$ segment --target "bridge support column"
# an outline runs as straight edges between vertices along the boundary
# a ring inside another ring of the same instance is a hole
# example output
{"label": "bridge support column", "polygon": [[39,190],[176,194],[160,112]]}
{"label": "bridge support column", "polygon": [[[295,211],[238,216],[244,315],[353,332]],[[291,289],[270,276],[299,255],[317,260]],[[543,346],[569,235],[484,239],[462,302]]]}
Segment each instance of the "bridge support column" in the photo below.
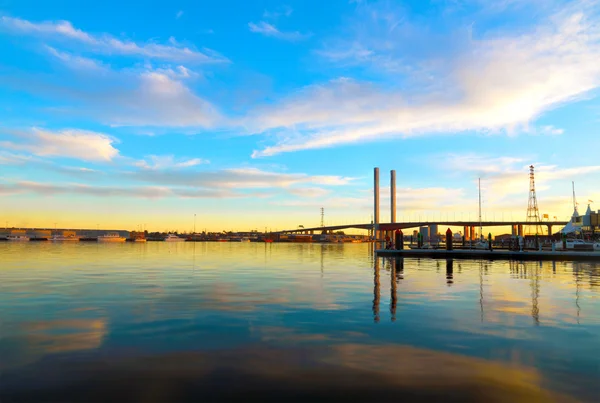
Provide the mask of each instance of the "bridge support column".
{"label": "bridge support column", "polygon": [[465,239],[466,241],[468,234],[468,228],[469,227],[465,226],[463,228],[463,239]]}
{"label": "bridge support column", "polygon": [[512,226],[511,224],[511,235],[513,236],[517,236],[517,226],[513,224]]}
{"label": "bridge support column", "polygon": [[548,236],[552,236],[553,235],[552,230],[552,225],[547,225],[548,235]]}
{"label": "bridge support column", "polygon": [[518,236],[522,237],[523,235],[523,226],[524,225],[520,224],[518,226]]}
{"label": "bridge support column", "polygon": [[379,230],[379,214],[380,210],[379,209],[380,205],[379,180],[379,168],[375,167],[374,170],[374,214],[373,218],[375,230],[375,239],[378,240],[382,237]]}
{"label": "bridge support column", "polygon": [[[391,169],[390,174],[390,198],[391,218],[391,223],[395,223],[396,221],[396,171]],[[392,237],[393,235],[393,231],[391,235]]]}
{"label": "bridge support column", "polygon": [[475,232],[475,228],[476,227],[472,226],[470,228],[470,241],[474,241],[476,239]]}

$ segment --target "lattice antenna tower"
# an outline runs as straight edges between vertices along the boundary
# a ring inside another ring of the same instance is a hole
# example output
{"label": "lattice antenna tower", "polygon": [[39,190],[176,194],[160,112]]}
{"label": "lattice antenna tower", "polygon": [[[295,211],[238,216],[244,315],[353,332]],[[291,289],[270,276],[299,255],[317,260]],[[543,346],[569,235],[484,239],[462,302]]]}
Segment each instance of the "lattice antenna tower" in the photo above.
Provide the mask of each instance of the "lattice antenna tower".
{"label": "lattice antenna tower", "polygon": [[[543,235],[542,227],[540,224],[541,221],[538,206],[535,187],[535,182],[534,167],[532,164],[530,167],[530,184],[529,197],[526,222],[529,224],[527,226],[529,235]],[[534,231],[531,233],[532,227]]]}
{"label": "lattice antenna tower", "polygon": [[324,227],[324,208],[322,207],[320,208],[321,216],[321,227]]}

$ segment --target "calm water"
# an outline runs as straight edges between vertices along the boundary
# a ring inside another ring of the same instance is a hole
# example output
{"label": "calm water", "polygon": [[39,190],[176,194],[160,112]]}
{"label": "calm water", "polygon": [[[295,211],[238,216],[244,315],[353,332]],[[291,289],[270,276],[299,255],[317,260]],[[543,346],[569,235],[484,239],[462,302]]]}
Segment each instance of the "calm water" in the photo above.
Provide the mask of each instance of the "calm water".
{"label": "calm water", "polygon": [[374,260],[368,244],[326,245],[232,243],[64,244],[38,243],[13,244],[0,242],[0,401],[183,401],[252,401],[392,401],[430,399],[450,401],[597,401],[600,395],[600,263],[447,261],[426,259]]}

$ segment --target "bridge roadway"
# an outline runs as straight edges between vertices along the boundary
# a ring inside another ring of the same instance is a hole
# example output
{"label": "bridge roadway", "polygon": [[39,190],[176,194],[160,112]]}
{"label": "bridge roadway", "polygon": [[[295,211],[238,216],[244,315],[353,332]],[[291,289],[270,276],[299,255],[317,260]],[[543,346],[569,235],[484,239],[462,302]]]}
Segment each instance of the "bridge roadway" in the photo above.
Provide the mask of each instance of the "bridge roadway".
{"label": "bridge roadway", "polygon": [[[408,222],[386,223],[381,223],[377,226],[379,231],[392,231],[434,225],[438,225],[441,232],[445,232],[445,227],[480,227],[480,221],[422,221],[420,222]],[[308,228],[299,228],[295,229],[278,231],[278,233],[284,234],[301,233],[319,233],[325,231],[337,231],[347,229],[360,229],[369,230],[374,228],[374,224],[368,223],[366,224],[350,224]],[[531,226],[531,222],[521,221],[481,221],[481,227],[514,226]],[[551,233],[551,228],[557,226],[563,227],[569,222],[565,221],[543,221],[538,224],[549,228]]]}

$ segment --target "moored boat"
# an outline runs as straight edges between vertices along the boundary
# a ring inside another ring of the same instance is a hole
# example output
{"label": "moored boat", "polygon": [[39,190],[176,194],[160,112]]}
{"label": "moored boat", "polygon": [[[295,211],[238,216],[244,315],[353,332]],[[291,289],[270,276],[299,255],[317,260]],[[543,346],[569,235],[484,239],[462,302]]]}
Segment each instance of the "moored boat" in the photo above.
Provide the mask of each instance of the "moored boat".
{"label": "moored boat", "polygon": [[115,232],[112,232],[98,236],[97,241],[100,242],[105,243],[112,242],[110,243],[119,242],[125,242],[127,238],[119,236],[119,233]]}
{"label": "moored boat", "polygon": [[16,235],[10,234],[12,235],[8,235],[6,239],[9,241],[18,242],[26,242],[30,241],[30,238],[28,236],[24,235]]}
{"label": "moored boat", "polygon": [[49,241],[59,242],[66,241],[78,242],[80,239],[80,237],[75,235],[54,235],[49,238]]}
{"label": "moored boat", "polygon": [[184,238],[180,238],[180,237],[174,234],[168,234],[166,238],[163,240],[166,242],[184,242],[185,240]]}

